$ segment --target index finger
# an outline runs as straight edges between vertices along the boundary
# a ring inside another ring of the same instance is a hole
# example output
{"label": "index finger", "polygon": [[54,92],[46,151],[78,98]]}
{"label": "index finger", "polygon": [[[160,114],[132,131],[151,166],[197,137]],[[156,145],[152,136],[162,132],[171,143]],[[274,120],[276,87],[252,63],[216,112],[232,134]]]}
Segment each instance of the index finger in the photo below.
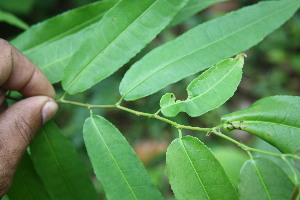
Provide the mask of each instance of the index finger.
{"label": "index finger", "polygon": [[6,41],[0,38],[0,89],[9,90],[13,90],[18,91],[24,95],[28,97],[33,96],[48,96],[55,99],[55,91],[53,87],[45,75],[28,59],[19,51],[14,47]]}

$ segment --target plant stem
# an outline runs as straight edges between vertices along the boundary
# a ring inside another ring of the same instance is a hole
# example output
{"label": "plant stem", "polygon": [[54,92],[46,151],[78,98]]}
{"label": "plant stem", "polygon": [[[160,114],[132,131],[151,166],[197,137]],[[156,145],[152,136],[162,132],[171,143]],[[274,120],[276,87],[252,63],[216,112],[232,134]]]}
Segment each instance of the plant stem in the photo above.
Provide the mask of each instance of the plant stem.
{"label": "plant stem", "polygon": [[155,113],[156,114],[147,113],[138,111],[122,106],[118,104],[108,105],[94,105],[81,103],[73,101],[66,100],[62,98],[57,101],[59,103],[74,105],[87,108],[87,109],[102,108],[115,108],[134,114],[138,116],[143,116],[160,120],[161,121],[165,122],[179,129],[187,129],[205,132],[208,132],[212,130],[213,129],[208,128],[204,128],[188,126],[182,125],[163,117],[162,117]]}
{"label": "plant stem", "polygon": [[264,151],[258,149],[252,148],[237,141],[229,137],[218,131],[211,131],[211,133],[212,133],[229,141],[230,141],[238,146],[244,150],[248,152],[255,152],[259,153],[276,157],[282,158],[283,156],[293,158],[299,160],[300,160],[300,157],[296,155],[292,154],[278,154],[270,152]]}
{"label": "plant stem", "polygon": [[294,167],[289,161],[290,160],[287,160],[285,156],[282,156],[282,158],[286,163],[292,172],[294,177],[293,176],[295,185],[299,185],[299,182],[298,177],[296,171]]}
{"label": "plant stem", "polygon": [[205,128],[189,126],[179,124],[166,118],[162,117],[158,115],[159,111],[153,114],[144,112],[137,111],[120,105],[121,101],[117,102],[116,104],[106,105],[98,105],[86,104],[78,102],[66,100],[64,99],[65,95],[60,99],[56,101],[58,102],[56,103],[68,104],[77,106],[84,107],[90,110],[96,108],[114,108],[128,112],[134,114],[138,116],[142,116],[150,118],[153,118],[167,123],[178,129],[181,134],[181,129],[185,129],[203,132],[210,133],[212,133],[229,141],[235,144],[241,148],[249,153],[252,151],[253,152],[261,153],[267,155],[283,158],[283,156],[285,157],[289,157],[300,161],[300,157],[296,155],[290,154],[278,154],[264,151],[257,149],[252,148],[239,142],[220,132],[221,125],[211,128]]}
{"label": "plant stem", "polygon": [[93,105],[81,103],[79,102],[71,101],[63,99],[59,99],[58,101],[57,99],[57,103],[68,104],[77,106],[84,107],[88,109],[99,108],[115,108],[118,106],[114,105]]}

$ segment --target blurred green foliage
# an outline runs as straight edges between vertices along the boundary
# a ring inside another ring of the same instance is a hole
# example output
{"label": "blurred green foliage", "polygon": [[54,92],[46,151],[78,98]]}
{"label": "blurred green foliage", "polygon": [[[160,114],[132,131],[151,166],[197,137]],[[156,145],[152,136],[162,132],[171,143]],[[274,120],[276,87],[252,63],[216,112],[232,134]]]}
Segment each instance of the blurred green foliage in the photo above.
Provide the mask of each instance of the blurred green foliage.
{"label": "blurred green foliage", "polygon": [[[193,126],[210,127],[220,124],[220,115],[246,107],[260,98],[273,95],[300,95],[300,11],[294,17],[278,30],[273,33],[258,45],[246,52],[248,56],[245,61],[244,72],[242,82],[233,98],[219,108],[197,118],[191,118],[182,113],[175,117],[175,121]],[[117,102],[120,97],[118,89],[121,79],[132,63],[157,46],[174,38],[198,24],[224,14],[229,11],[258,2],[257,0],[237,0],[218,4],[191,18],[182,24],[163,32],[123,68],[112,76],[99,83],[88,92],[67,98],[92,104],[111,104]],[[143,142],[154,144],[161,142],[169,143],[178,136],[177,130],[162,122],[136,116],[117,110],[95,110],[94,114],[100,114],[115,124],[133,146],[137,148],[141,144],[145,146]],[[67,0],[63,1],[53,0],[0,0],[0,9],[14,14],[31,25],[70,9],[90,3],[95,0]],[[86,163],[90,166],[83,143],[82,132],[83,121],[90,115],[86,109],[61,104],[61,108],[55,120],[62,129],[65,135],[69,137]],[[198,135],[214,152],[235,184],[237,180],[237,173],[246,157],[237,148],[214,136],[210,137],[186,130],[183,134]],[[169,86],[154,95],[132,102],[125,102],[125,106],[138,110],[153,113],[159,109],[159,101],[162,95],[171,91],[180,99],[186,99],[186,87],[198,74]],[[162,192],[165,197],[173,198],[167,179],[165,169],[165,149],[160,149],[153,157],[151,153],[151,160],[145,163],[154,182]],[[13,38],[23,30],[1,22],[0,22],[0,37],[8,40]],[[247,144],[255,143],[256,139],[252,136],[237,131],[230,134]],[[56,84],[57,96],[61,97],[62,93],[60,84]],[[102,191],[99,183],[94,178],[98,191]],[[142,151],[145,155],[147,157],[147,151]],[[234,164],[235,168],[229,166]],[[222,144],[226,145],[223,149]]]}

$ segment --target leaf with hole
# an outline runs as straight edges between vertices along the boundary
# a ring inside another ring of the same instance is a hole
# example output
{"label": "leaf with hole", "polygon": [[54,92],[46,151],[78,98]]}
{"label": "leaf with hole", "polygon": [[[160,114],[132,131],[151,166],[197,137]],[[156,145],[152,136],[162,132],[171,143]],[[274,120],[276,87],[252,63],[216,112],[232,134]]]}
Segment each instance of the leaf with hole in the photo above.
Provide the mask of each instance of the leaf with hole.
{"label": "leaf with hole", "polygon": [[216,199],[221,200],[237,200],[238,196],[236,191],[232,184],[226,175],[223,168],[214,156],[210,149],[195,137],[186,136],[181,138],[174,140],[169,147],[166,154],[167,170],[171,186],[177,200],[212,200]]}
{"label": "leaf with hole", "polygon": [[280,26],[292,16],[300,6],[300,0],[282,0],[280,1],[264,1],[249,7],[245,7],[208,22],[202,24],[185,33],[174,40],[167,43],[153,50],[132,66],[125,75],[120,85],[120,92],[124,100],[135,100],[153,94],[166,86],[214,65],[222,60],[230,57],[248,49],[255,45]]}
{"label": "leaf with hole", "polygon": [[189,115],[193,117],[199,116],[207,112],[220,106],[224,103],[233,95],[237,88],[241,80],[242,76],[242,69],[244,62],[244,58],[242,54],[233,59],[228,59],[221,62],[215,66],[209,69],[203,73],[197,78],[192,81],[187,88],[188,96],[186,100],[183,101],[177,100],[176,102],[174,94],[169,93],[164,95],[160,101],[161,111],[164,115],[168,117],[172,117],[176,116],[180,112],[185,112]]}
{"label": "leaf with hole", "polygon": [[92,116],[86,120],[83,131],[85,144],[93,167],[97,177],[104,189],[107,200],[140,200],[159,200],[163,198],[159,191],[155,188],[148,175],[146,170],[133,150],[124,137],[115,126],[105,119],[99,116]]}
{"label": "leaf with hole", "polygon": [[236,129],[240,129],[248,132],[257,136],[271,144],[277,148],[284,153],[293,153],[300,150],[300,97],[294,96],[273,96],[264,98],[256,102],[248,108],[225,115],[222,118],[222,123],[224,128],[228,130]]}
{"label": "leaf with hole", "polygon": [[167,26],[175,15],[187,2],[187,0],[122,0],[107,13],[100,22],[90,33],[90,34],[70,61],[66,68],[62,81],[63,87],[69,94],[75,94],[84,91],[115,72],[125,64],[133,57],[160,32]]}
{"label": "leaf with hole", "polygon": [[50,195],[52,199],[75,200],[95,200],[99,198],[90,179],[89,174],[83,162],[68,139],[64,137],[54,122],[51,121],[45,125],[44,125],[30,145],[31,155],[33,162],[35,168]]}
{"label": "leaf with hole", "polygon": [[251,200],[255,199],[264,200],[284,200],[291,199],[296,188],[296,187],[288,177],[276,164],[269,160],[265,158],[258,157],[246,162],[241,170],[239,187],[240,200]]}

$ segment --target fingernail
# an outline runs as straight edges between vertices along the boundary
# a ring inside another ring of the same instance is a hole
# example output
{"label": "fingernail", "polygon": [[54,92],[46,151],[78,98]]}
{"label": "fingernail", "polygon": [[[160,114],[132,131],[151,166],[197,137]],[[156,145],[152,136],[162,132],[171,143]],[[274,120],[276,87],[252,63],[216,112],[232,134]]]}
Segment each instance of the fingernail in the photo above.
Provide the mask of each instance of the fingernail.
{"label": "fingernail", "polygon": [[58,105],[53,101],[50,101],[46,103],[45,104],[42,109],[42,114],[43,122],[44,124],[52,118],[58,109]]}

